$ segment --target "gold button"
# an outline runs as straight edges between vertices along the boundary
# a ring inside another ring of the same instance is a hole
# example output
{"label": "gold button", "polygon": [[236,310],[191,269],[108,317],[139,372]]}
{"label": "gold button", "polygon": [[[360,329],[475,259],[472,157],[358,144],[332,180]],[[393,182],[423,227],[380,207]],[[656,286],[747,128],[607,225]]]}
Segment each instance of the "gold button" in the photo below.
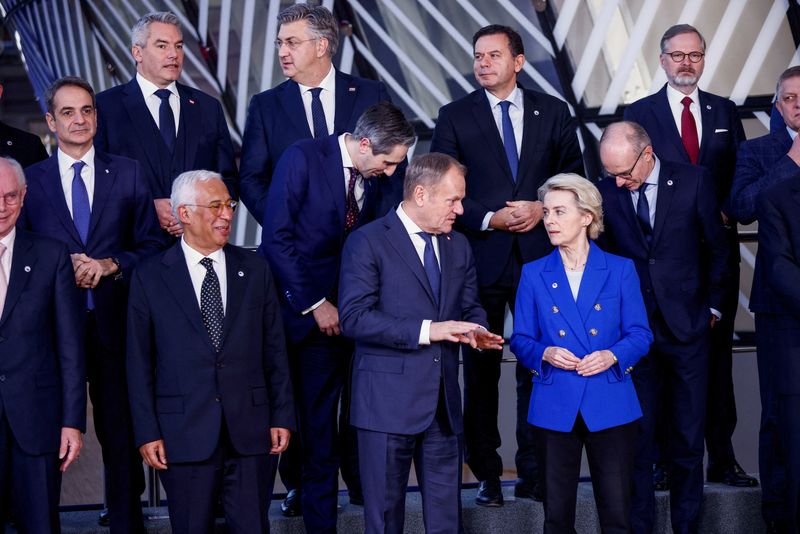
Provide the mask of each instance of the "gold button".
{"label": "gold button", "polygon": [[560,329],[558,333],[560,338],[561,336],[562,338],[566,336],[566,332],[562,329],[561,331]]}
{"label": "gold button", "polygon": [[554,289],[558,287],[558,284],[555,282],[552,283],[552,288],[554,288]]}
{"label": "gold button", "polygon": [[557,306],[553,306],[552,308],[552,312],[554,313],[558,313],[559,312],[559,308]]}
{"label": "gold button", "polygon": [[630,369],[626,369],[625,372],[625,374],[630,374],[631,370],[630,372]]}
{"label": "gold button", "polygon": [[602,306],[598,303],[597,302],[594,306],[594,308],[596,311],[600,311],[602,308]]}
{"label": "gold button", "polygon": [[596,336],[598,334],[598,330],[594,328],[591,328],[589,332],[592,336]]}

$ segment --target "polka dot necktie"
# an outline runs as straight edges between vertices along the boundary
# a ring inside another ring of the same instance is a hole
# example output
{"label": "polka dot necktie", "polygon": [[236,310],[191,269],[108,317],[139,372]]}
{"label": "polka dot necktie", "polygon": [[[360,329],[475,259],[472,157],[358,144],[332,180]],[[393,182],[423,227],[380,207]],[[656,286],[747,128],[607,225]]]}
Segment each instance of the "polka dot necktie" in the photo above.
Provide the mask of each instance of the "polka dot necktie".
{"label": "polka dot necktie", "polygon": [[350,167],[350,177],[348,183],[348,187],[346,200],[345,221],[345,231],[349,233],[355,226],[359,216],[360,210],[355,195],[355,187],[357,180],[361,175],[354,167]]}
{"label": "polka dot necktie", "polygon": [[202,283],[201,290],[201,313],[203,321],[212,342],[217,352],[219,353],[220,347],[224,315],[219,280],[213,266],[213,259],[206,257],[199,262],[207,271]]}

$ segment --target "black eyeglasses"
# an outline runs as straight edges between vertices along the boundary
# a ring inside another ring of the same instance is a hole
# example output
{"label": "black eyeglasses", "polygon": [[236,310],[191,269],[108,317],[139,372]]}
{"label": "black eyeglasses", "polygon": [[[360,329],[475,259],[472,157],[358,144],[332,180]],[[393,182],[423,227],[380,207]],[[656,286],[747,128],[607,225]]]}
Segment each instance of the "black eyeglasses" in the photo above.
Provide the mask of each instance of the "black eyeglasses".
{"label": "black eyeglasses", "polygon": [[632,177],[632,173],[637,165],[642,155],[647,147],[644,148],[639,154],[631,168],[628,171],[620,173],[609,173],[610,177],[618,178],[622,178],[624,180],[630,180]]}
{"label": "black eyeglasses", "polygon": [[219,215],[221,215],[226,207],[231,209],[231,211],[235,211],[236,207],[237,207],[239,202],[233,199],[229,199],[225,201],[213,201],[208,205],[184,204],[187,206],[208,208],[214,211]]}
{"label": "black eyeglasses", "polygon": [[688,56],[691,63],[697,63],[703,59],[705,54],[701,52],[696,51],[687,53],[680,51],[676,51],[672,52],[662,52],[670,57],[674,62],[679,63],[683,61],[686,56]]}

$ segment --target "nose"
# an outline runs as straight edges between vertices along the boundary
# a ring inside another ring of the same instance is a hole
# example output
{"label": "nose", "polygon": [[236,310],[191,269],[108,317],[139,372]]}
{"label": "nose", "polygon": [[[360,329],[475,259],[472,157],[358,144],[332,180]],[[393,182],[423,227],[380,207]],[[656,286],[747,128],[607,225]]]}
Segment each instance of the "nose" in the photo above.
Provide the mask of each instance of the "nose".
{"label": "nose", "polygon": [[383,172],[387,177],[393,175],[397,168],[397,167],[396,163],[395,165],[390,165],[386,167],[383,171]]}
{"label": "nose", "polygon": [[617,187],[622,187],[626,184],[626,180],[623,179],[619,177],[615,177],[615,182]]}
{"label": "nose", "polygon": [[463,205],[461,201],[457,201],[454,206],[454,210],[455,214],[461,216],[464,212]]}

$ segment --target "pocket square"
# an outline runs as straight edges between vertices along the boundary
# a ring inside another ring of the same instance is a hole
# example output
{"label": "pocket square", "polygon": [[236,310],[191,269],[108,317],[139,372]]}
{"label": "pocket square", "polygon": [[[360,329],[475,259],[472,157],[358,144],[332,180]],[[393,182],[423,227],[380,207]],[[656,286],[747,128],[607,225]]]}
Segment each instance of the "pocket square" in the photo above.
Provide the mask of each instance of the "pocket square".
{"label": "pocket square", "polygon": [[721,133],[728,132],[728,129],[715,129],[714,133]]}

